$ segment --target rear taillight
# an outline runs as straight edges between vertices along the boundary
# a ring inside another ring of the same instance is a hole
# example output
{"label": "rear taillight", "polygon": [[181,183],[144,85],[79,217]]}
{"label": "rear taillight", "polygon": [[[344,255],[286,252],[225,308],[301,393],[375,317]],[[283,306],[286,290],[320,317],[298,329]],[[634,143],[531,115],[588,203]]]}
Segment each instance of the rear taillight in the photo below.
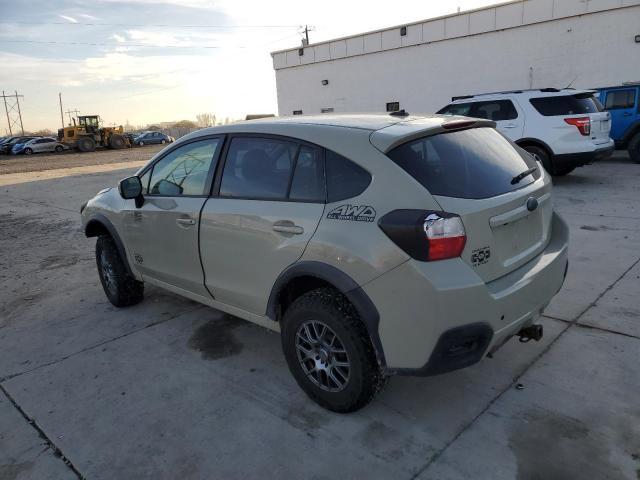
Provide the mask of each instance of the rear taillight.
{"label": "rear taillight", "polygon": [[464,249],[466,242],[466,236],[464,226],[459,216],[444,212],[417,210],[395,210],[383,216],[378,223],[380,227],[391,240],[413,258],[420,261],[436,261],[459,257]]}
{"label": "rear taillight", "polygon": [[589,136],[591,131],[591,121],[589,117],[580,117],[578,118],[566,118],[565,121],[568,124],[577,127],[580,132],[582,136]]}
{"label": "rear taillight", "polygon": [[442,217],[437,213],[431,213],[426,218],[424,224],[424,229],[429,245],[429,250],[428,261],[433,261],[459,257],[463,250],[466,243],[466,234],[461,219],[457,216]]}

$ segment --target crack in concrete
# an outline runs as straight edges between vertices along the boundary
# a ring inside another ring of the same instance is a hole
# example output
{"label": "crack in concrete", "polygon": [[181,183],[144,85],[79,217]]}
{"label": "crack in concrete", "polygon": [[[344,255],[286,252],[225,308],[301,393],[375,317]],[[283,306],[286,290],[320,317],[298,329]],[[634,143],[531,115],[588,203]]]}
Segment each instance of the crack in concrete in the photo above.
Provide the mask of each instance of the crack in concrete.
{"label": "crack in concrete", "polygon": [[206,307],[205,305],[198,305],[192,309],[182,311],[172,316],[149,324],[137,329],[127,332],[123,334],[84,348],[47,363],[41,364],[30,369],[18,373],[10,374],[0,378],[0,386],[4,382],[22,375],[34,372],[35,371],[50,366],[55,365],[75,356],[92,350],[147,329],[167,322],[185,314],[193,312]]}
{"label": "crack in concrete", "polygon": [[[640,336],[635,335],[619,331],[597,326],[588,324],[579,323],[575,323],[574,326],[578,328],[588,329],[622,336],[635,339],[640,340]],[[560,318],[548,315],[544,315],[544,317],[561,322],[566,324],[570,324],[574,321],[567,320]]]}
{"label": "crack in concrete", "polygon": [[[576,323],[584,314],[596,305],[598,301],[612,289],[640,262],[640,257],[603,291],[572,321],[561,320],[567,325],[547,346],[526,365],[520,374],[513,378],[511,383],[501,391],[474,417],[461,428],[459,432],[438,451],[435,454],[430,460],[413,475],[409,478],[415,480],[432,466],[446,451],[455,442],[468,430],[472,427],[479,418],[483,415],[507,392],[512,389],[515,384],[543,357],[570,328],[576,325],[583,326]],[[619,334],[616,332],[609,332],[615,334]]]}
{"label": "crack in concrete", "polygon": [[43,439],[46,443],[47,447],[51,449],[55,456],[61,459],[65,464],[76,476],[79,480],[84,480],[85,478],[71,461],[68,457],[66,457],[58,446],[48,437],[44,431],[33,418],[27,415],[27,414],[9,393],[4,386],[0,382],[0,390],[6,397],[13,406],[27,422],[30,425],[35,429],[41,439]]}

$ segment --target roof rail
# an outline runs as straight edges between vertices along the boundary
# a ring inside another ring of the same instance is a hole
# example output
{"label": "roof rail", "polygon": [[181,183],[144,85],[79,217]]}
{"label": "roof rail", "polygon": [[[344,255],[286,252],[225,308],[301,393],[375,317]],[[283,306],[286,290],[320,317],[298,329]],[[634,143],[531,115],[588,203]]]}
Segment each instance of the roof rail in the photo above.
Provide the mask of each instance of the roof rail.
{"label": "roof rail", "polygon": [[497,95],[508,94],[518,94],[526,92],[531,92],[538,91],[548,93],[557,93],[566,90],[575,90],[575,88],[563,88],[559,89],[554,87],[546,87],[548,88],[534,89],[523,89],[517,90],[503,91],[489,92],[471,95],[467,95],[457,96],[452,97],[452,101],[475,98],[481,96]]}

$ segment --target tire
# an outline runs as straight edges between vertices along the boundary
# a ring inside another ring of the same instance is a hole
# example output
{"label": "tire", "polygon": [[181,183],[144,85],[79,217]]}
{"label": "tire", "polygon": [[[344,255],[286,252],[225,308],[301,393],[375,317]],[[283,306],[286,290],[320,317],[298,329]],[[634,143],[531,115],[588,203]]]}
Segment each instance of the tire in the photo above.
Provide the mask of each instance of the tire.
{"label": "tire", "polygon": [[163,140],[161,140],[161,144],[164,145],[166,144],[166,142],[163,138]]}
{"label": "tire", "polygon": [[629,142],[628,146],[628,150],[631,160],[636,163],[640,163],[640,133],[636,133]]}
{"label": "tire", "polygon": [[99,277],[105,293],[109,301],[115,306],[120,308],[134,305],[143,300],[144,287],[144,283],[137,280],[129,273],[119,253],[114,240],[109,236],[103,235],[98,238],[96,245],[96,260]]}
{"label": "tire", "polygon": [[553,171],[552,175],[555,176],[564,176],[574,171],[576,167],[567,167],[563,168],[554,168]]}
{"label": "tire", "polygon": [[552,174],[552,167],[549,153],[543,148],[533,145],[527,145],[522,148],[536,158],[536,160],[540,161],[545,169],[548,173]]}
{"label": "tire", "polygon": [[125,140],[123,136],[118,134],[112,134],[109,139],[109,144],[110,148],[115,149],[121,149],[125,147]]}
{"label": "tire", "polygon": [[144,146],[145,145],[143,141],[139,141],[141,142],[138,142],[139,147],[140,146]]}
{"label": "tire", "polygon": [[64,149],[65,148],[59,145],[55,147],[54,151],[57,153],[62,153]]}
{"label": "tire", "polygon": [[26,155],[30,155],[34,152],[33,151],[31,148],[27,148],[24,150],[24,154]]}
{"label": "tire", "polygon": [[[346,413],[358,410],[368,404],[383,386],[386,379],[377,362],[375,352],[366,329],[354,308],[344,295],[331,288],[321,288],[309,292],[301,296],[292,303],[286,311],[282,320],[282,333],[281,338],[284,355],[290,370],[297,383],[310,398],[324,408],[339,413]],[[336,361],[347,365],[335,365]],[[333,381],[327,372],[332,372]]]}
{"label": "tire", "polygon": [[80,151],[85,152],[90,152],[95,151],[96,147],[96,143],[94,139],[90,137],[82,137],[78,139],[77,143],[77,147]]}

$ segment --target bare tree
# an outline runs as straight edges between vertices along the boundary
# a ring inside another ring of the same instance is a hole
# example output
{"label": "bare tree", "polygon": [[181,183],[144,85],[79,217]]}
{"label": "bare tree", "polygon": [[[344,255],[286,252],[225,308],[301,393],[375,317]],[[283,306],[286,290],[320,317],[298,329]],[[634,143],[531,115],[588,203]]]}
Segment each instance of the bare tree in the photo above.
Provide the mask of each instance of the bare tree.
{"label": "bare tree", "polygon": [[215,114],[209,113],[202,113],[196,115],[196,120],[197,126],[198,126],[202,128],[213,126],[216,124],[216,118]]}

